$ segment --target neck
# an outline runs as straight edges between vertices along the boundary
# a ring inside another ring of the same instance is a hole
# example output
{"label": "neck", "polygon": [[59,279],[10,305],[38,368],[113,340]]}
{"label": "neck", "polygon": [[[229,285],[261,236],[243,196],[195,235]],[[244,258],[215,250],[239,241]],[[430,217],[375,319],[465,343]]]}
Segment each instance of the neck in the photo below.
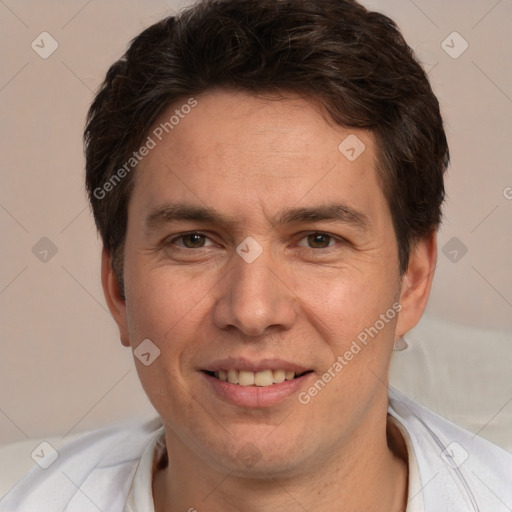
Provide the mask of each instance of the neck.
{"label": "neck", "polygon": [[401,512],[406,510],[408,472],[407,451],[403,437],[393,424],[387,421],[380,430],[381,435],[362,436],[360,429],[354,438],[331,451],[329,458],[317,463],[304,461],[300,472],[295,470],[285,475],[268,473],[256,476],[234,476],[233,472],[213,469],[197,458],[174,438],[166,434],[167,446],[172,447],[169,464],[155,473],[153,484],[155,512],[175,512],[208,510],[208,512],[232,511],[263,512],[271,506],[274,511],[318,512],[334,507],[344,512],[377,511]]}

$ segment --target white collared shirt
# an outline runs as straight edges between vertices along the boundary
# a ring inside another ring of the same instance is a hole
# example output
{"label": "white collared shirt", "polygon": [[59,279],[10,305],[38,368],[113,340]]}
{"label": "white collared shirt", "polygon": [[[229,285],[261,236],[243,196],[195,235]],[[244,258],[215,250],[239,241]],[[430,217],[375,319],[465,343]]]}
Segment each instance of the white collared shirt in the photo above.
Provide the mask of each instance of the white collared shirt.
{"label": "white collared shirt", "polygon": [[[118,425],[94,431],[83,435],[61,448],[57,460],[46,469],[36,466],[0,501],[0,512],[99,512],[153,512],[152,480],[155,462],[162,453],[163,427],[159,417],[150,422]],[[512,508],[512,455],[488,441],[457,426],[390,388],[388,414],[404,436],[408,453],[409,472],[407,512],[510,512]]]}

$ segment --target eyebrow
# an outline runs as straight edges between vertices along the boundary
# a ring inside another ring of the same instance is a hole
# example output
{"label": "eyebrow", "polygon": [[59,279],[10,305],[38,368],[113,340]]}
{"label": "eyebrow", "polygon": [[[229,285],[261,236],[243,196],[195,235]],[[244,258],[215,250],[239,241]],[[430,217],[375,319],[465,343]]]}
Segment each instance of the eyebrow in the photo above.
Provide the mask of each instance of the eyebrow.
{"label": "eyebrow", "polygon": [[[331,203],[312,207],[292,208],[279,213],[271,222],[275,227],[289,224],[312,223],[323,221],[344,223],[364,231],[368,230],[371,224],[369,216],[346,205],[337,203]],[[193,205],[185,203],[173,203],[160,206],[150,211],[145,220],[145,230],[154,232],[169,223],[183,221],[194,221],[207,224],[222,226],[227,229],[233,229],[240,221],[240,217],[226,216],[221,214],[213,208]]]}

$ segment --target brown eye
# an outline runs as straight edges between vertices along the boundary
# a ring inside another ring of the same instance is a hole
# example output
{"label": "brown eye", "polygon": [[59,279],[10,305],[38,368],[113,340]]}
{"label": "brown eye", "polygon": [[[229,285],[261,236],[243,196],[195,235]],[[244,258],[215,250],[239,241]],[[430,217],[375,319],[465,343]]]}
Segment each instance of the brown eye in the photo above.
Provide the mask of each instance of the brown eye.
{"label": "brown eye", "polygon": [[329,247],[332,237],[329,235],[321,233],[314,233],[307,236],[308,242],[311,248],[316,249],[326,248]]}
{"label": "brown eye", "polygon": [[197,233],[193,233],[182,236],[183,244],[188,248],[199,248],[203,246],[204,245],[205,237],[204,235]]}
{"label": "brown eye", "polygon": [[169,241],[169,245],[178,245],[178,247],[183,247],[187,249],[197,249],[201,248],[206,247],[205,243],[208,238],[207,236],[201,233],[197,232],[192,232],[190,233],[186,233],[176,237]]}

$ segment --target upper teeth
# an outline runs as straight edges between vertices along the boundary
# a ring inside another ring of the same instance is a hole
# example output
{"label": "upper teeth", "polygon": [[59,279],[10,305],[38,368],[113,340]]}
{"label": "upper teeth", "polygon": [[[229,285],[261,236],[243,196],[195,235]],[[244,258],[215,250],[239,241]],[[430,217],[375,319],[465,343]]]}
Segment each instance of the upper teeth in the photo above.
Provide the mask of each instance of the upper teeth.
{"label": "upper teeth", "polygon": [[295,372],[282,370],[268,370],[258,372],[230,370],[227,371],[221,370],[215,372],[215,376],[222,381],[226,381],[233,384],[238,384],[244,386],[268,386],[277,383],[281,383],[287,380],[292,380],[295,376]]}

